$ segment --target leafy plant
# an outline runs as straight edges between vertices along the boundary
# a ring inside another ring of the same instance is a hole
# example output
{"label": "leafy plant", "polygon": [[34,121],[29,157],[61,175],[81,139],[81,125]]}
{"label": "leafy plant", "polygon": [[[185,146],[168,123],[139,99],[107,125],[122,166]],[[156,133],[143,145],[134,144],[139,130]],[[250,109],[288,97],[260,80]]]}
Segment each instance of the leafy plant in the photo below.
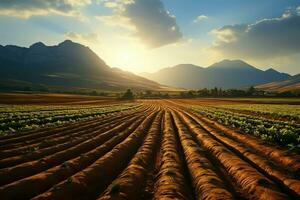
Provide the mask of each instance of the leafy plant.
{"label": "leafy plant", "polygon": [[298,124],[292,124],[288,122],[274,121],[254,116],[237,113],[213,107],[205,106],[197,106],[190,109],[211,119],[218,121],[219,123],[239,129],[243,133],[253,134],[259,137],[263,140],[267,142],[276,144],[287,147],[291,146],[295,147],[299,146],[300,142],[300,128]]}

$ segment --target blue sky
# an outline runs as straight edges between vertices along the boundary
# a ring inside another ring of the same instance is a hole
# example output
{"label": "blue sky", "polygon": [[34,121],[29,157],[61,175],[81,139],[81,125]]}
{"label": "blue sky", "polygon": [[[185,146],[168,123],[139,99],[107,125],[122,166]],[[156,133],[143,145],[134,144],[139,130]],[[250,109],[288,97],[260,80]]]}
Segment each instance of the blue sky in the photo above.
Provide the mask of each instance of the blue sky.
{"label": "blue sky", "polygon": [[27,47],[36,42],[41,41],[48,45],[55,45],[66,39],[70,39],[88,46],[92,49],[111,66],[120,68],[138,73],[146,71],[151,72],[167,67],[183,63],[193,63],[204,67],[224,59],[242,59],[264,70],[271,67],[275,69],[293,74],[300,73],[300,11],[300,0],[229,0],[225,1],[221,0],[80,0],[2,0],[0,4],[0,45],[14,44]]}

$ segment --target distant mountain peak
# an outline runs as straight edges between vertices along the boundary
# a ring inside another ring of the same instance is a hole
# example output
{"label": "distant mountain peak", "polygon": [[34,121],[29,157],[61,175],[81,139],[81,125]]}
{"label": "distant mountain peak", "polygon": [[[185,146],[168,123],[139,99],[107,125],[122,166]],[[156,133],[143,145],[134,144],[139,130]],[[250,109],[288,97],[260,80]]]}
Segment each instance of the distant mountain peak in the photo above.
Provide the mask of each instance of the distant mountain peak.
{"label": "distant mountain peak", "polygon": [[64,46],[77,45],[84,46],[78,43],[76,43],[70,40],[66,40],[58,44],[58,46]]}
{"label": "distant mountain peak", "polygon": [[247,63],[242,60],[238,59],[235,60],[225,59],[217,63],[235,63],[242,64],[246,64],[249,65]]}
{"label": "distant mountain peak", "polygon": [[276,69],[270,68],[265,71],[266,72],[279,72],[275,70]]}
{"label": "distant mountain peak", "polygon": [[280,72],[272,68],[268,68],[270,69],[265,70],[265,72],[274,76],[278,75],[282,75],[286,77],[287,78],[291,77],[290,76],[289,74]]}
{"label": "distant mountain peak", "polygon": [[208,67],[211,69],[255,69],[259,70],[258,69],[251,65],[241,60],[232,60],[226,59],[221,61],[211,65],[211,66]]}
{"label": "distant mountain peak", "polygon": [[28,48],[37,48],[46,47],[46,45],[45,44],[41,42],[38,42],[33,44]]}
{"label": "distant mountain peak", "polygon": [[176,65],[170,68],[203,68],[199,66],[198,65],[190,64],[189,64],[178,64],[180,65]]}

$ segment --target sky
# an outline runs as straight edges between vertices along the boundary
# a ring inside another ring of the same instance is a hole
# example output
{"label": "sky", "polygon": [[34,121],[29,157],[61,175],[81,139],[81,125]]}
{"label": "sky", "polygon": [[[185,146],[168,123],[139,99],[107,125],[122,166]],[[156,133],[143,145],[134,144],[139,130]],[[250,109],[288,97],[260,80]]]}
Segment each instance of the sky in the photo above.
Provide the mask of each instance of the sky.
{"label": "sky", "polygon": [[265,70],[271,67],[279,71],[294,74],[300,73],[300,0],[186,0],[0,0],[0,45],[6,45],[10,44],[27,47],[39,41],[49,45],[56,45],[67,39],[89,46],[94,51],[110,66],[119,68],[136,73],[147,72],[154,72],[163,68],[185,63],[189,63],[205,67],[225,59],[241,59],[261,69]]}

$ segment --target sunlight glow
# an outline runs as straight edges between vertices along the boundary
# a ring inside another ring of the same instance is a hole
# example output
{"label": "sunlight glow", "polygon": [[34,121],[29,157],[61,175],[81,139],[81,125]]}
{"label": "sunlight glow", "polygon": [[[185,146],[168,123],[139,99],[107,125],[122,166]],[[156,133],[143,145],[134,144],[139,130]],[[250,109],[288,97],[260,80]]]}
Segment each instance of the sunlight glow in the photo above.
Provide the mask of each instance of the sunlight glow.
{"label": "sunlight glow", "polygon": [[138,58],[137,54],[133,52],[128,51],[126,52],[121,52],[116,56],[119,62],[122,63],[126,65],[131,64],[131,65],[135,63],[135,62]]}

